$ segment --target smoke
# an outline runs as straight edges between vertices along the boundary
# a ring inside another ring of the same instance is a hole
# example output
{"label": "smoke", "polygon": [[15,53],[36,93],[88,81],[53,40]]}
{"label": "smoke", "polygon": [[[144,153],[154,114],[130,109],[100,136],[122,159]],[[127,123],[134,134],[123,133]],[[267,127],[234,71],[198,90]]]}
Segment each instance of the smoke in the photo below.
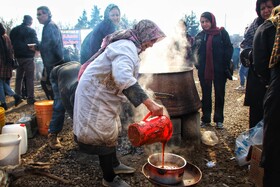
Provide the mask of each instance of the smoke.
{"label": "smoke", "polygon": [[[170,32],[166,33],[167,37],[163,40],[153,45],[153,47],[149,48],[140,55],[141,60],[140,73],[138,80],[139,83],[146,92],[150,98],[156,101],[157,103],[162,104],[160,100],[155,97],[154,91],[149,88],[149,86],[153,81],[153,74],[156,73],[171,72],[169,71],[179,70],[184,67],[189,66],[186,58],[187,50],[190,45],[187,39],[186,34],[186,26],[179,19],[173,26]],[[141,121],[145,115],[149,112],[143,104],[134,109],[134,121]],[[169,116],[167,109],[164,106],[164,115]]]}
{"label": "smoke", "polygon": [[180,21],[175,24],[170,32],[166,33],[167,37],[161,41],[157,43],[152,47],[148,49],[140,55],[141,59],[141,65],[140,72],[151,73],[170,72],[174,67],[178,68],[188,66],[192,64],[187,60],[187,55],[191,46],[187,39],[186,34],[186,28],[184,24]]}
{"label": "smoke", "polygon": [[[156,97],[154,91],[149,88],[149,85],[153,83],[153,74],[158,73],[164,73],[172,71],[179,71],[187,66],[193,65],[188,62],[187,58],[188,49],[190,46],[186,36],[186,28],[183,24],[183,27],[180,20],[172,28],[171,32],[167,33],[165,32],[167,36],[165,39],[153,45],[153,47],[149,48],[140,55],[141,61],[140,70],[138,80],[139,83],[151,99],[162,105],[163,105],[160,99]],[[145,105],[142,104],[136,108],[132,106],[133,112],[132,122],[140,122],[149,112]],[[160,142],[149,145],[145,145],[145,152],[149,153],[160,152],[162,151],[162,145]],[[173,148],[166,146],[165,152],[168,152],[176,146],[172,146]],[[164,115],[170,117],[165,106],[164,108]]]}
{"label": "smoke", "polygon": [[[139,83],[145,91],[148,96],[157,103],[163,105],[163,103],[158,99],[156,97],[154,93],[154,91],[149,88],[146,87],[147,84],[148,86],[147,82],[144,81],[147,80],[152,80],[151,77],[147,76],[142,76],[144,77],[139,78]],[[136,108],[133,109],[134,117],[133,115],[133,120],[137,122],[141,121],[149,112],[149,111],[144,104],[142,104]],[[167,110],[165,106],[163,106],[164,108],[163,114],[169,117],[170,117]]]}

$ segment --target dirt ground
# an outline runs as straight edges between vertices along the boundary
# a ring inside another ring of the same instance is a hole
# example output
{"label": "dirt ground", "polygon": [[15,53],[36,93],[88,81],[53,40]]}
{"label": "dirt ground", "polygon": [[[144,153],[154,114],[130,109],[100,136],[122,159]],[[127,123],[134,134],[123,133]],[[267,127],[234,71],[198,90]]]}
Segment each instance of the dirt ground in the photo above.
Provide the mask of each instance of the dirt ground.
{"label": "dirt ground", "polygon": [[[60,151],[51,150],[46,143],[47,137],[38,134],[33,138],[28,140],[28,149],[27,153],[21,156],[22,164],[18,167],[26,169],[21,174],[13,177],[9,176],[10,187],[61,187],[76,186],[78,187],[101,186],[102,174],[98,164],[98,157],[94,155],[90,155],[80,152],[73,139],[72,126],[72,121],[67,115],[63,130],[60,137],[63,147]],[[201,129],[201,133],[206,130],[214,131],[219,139],[219,143],[214,146],[209,146],[202,143],[195,146],[188,143],[172,148],[172,152],[182,156],[189,162],[197,166],[202,171],[202,177],[199,183],[194,186],[201,187],[245,187],[254,185],[248,179],[249,173],[248,166],[239,166],[234,158],[235,138],[242,132],[248,129],[248,107],[243,106],[244,93],[233,90],[240,84],[238,80],[227,82],[224,113],[225,117],[223,130],[218,130],[214,127],[208,127],[205,129]],[[118,148],[119,157],[122,162],[137,169],[136,173],[127,175],[121,174],[120,176],[133,187],[144,187],[153,186],[145,177],[142,172],[142,166],[147,162],[147,158],[151,153],[144,146],[139,148],[132,147],[126,137],[126,132],[120,138],[120,145]],[[6,113],[6,122],[14,122],[24,115],[34,113],[33,105],[27,105],[25,101],[17,107],[13,107],[13,99],[8,97],[10,109]],[[50,168],[39,170],[43,172],[33,172],[27,169],[31,162],[50,164]],[[36,83],[36,100],[46,100],[38,83]],[[194,76],[199,94],[201,93],[197,78],[194,71]],[[213,167],[206,166],[207,161],[212,161],[217,164]],[[234,77],[238,77],[236,71]]]}

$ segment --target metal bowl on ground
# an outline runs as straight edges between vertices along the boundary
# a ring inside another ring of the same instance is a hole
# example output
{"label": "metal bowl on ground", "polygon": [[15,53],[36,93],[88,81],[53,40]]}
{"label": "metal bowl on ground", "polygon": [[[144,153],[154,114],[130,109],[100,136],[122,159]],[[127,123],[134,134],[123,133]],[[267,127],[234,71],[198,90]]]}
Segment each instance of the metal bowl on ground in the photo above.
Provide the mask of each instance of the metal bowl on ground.
{"label": "metal bowl on ground", "polygon": [[149,175],[152,180],[165,184],[176,184],[181,182],[183,178],[184,173],[186,164],[187,164],[186,160],[182,157],[178,155],[170,153],[164,153],[164,162],[162,162],[162,153],[157,153],[150,155],[148,158],[147,170],[149,170]]}
{"label": "metal bowl on ground", "polygon": [[149,169],[149,163],[145,163],[142,168],[142,172],[145,177],[146,178],[153,184],[156,186],[167,187],[185,187],[194,186],[200,182],[202,178],[202,173],[200,169],[195,165],[191,163],[188,162],[184,169],[185,169],[182,181],[180,183],[174,184],[163,184],[162,182],[158,182],[152,179],[151,178],[151,172]]}

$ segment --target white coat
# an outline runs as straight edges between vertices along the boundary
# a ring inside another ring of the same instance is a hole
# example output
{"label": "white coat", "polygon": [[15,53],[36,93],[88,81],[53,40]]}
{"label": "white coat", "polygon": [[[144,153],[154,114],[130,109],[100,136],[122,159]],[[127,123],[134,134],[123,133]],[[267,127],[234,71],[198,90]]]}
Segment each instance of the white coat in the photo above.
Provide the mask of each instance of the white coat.
{"label": "white coat", "polygon": [[108,45],[104,52],[95,59],[86,69],[80,79],[76,90],[75,97],[73,123],[73,127],[74,133],[77,137],[78,141],[87,144],[105,146],[116,146],[118,135],[121,129],[121,125],[119,115],[122,102],[126,102],[127,98],[123,95],[122,91],[137,83],[136,77],[138,76],[140,60],[138,54],[139,50],[131,40],[119,40]]}

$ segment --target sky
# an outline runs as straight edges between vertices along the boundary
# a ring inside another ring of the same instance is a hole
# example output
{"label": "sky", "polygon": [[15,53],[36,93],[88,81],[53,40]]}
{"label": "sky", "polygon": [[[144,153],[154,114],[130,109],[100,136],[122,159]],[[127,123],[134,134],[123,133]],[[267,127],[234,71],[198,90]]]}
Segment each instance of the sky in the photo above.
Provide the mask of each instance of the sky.
{"label": "sky", "polygon": [[203,12],[208,11],[212,12],[215,15],[218,27],[224,26],[230,35],[237,34],[243,35],[245,27],[252,22],[257,15],[255,11],[255,4],[256,0],[236,0],[232,1],[224,0],[160,0],[162,1],[154,0],[77,0],[10,0],[0,4],[0,16],[6,20],[10,20],[13,19],[19,25],[22,21],[23,15],[28,14],[32,16],[34,20],[32,27],[43,27],[38,22],[36,18],[36,9],[40,6],[44,5],[49,7],[52,13],[54,22],[59,23],[74,25],[76,24],[78,19],[82,14],[83,10],[86,10],[89,18],[90,16],[91,10],[95,4],[100,9],[102,16],[105,9],[108,4],[113,3],[119,6],[122,15],[126,15],[129,20],[134,20],[149,19],[158,24],[163,31],[167,30],[186,14],[189,15],[193,11],[198,19]]}

